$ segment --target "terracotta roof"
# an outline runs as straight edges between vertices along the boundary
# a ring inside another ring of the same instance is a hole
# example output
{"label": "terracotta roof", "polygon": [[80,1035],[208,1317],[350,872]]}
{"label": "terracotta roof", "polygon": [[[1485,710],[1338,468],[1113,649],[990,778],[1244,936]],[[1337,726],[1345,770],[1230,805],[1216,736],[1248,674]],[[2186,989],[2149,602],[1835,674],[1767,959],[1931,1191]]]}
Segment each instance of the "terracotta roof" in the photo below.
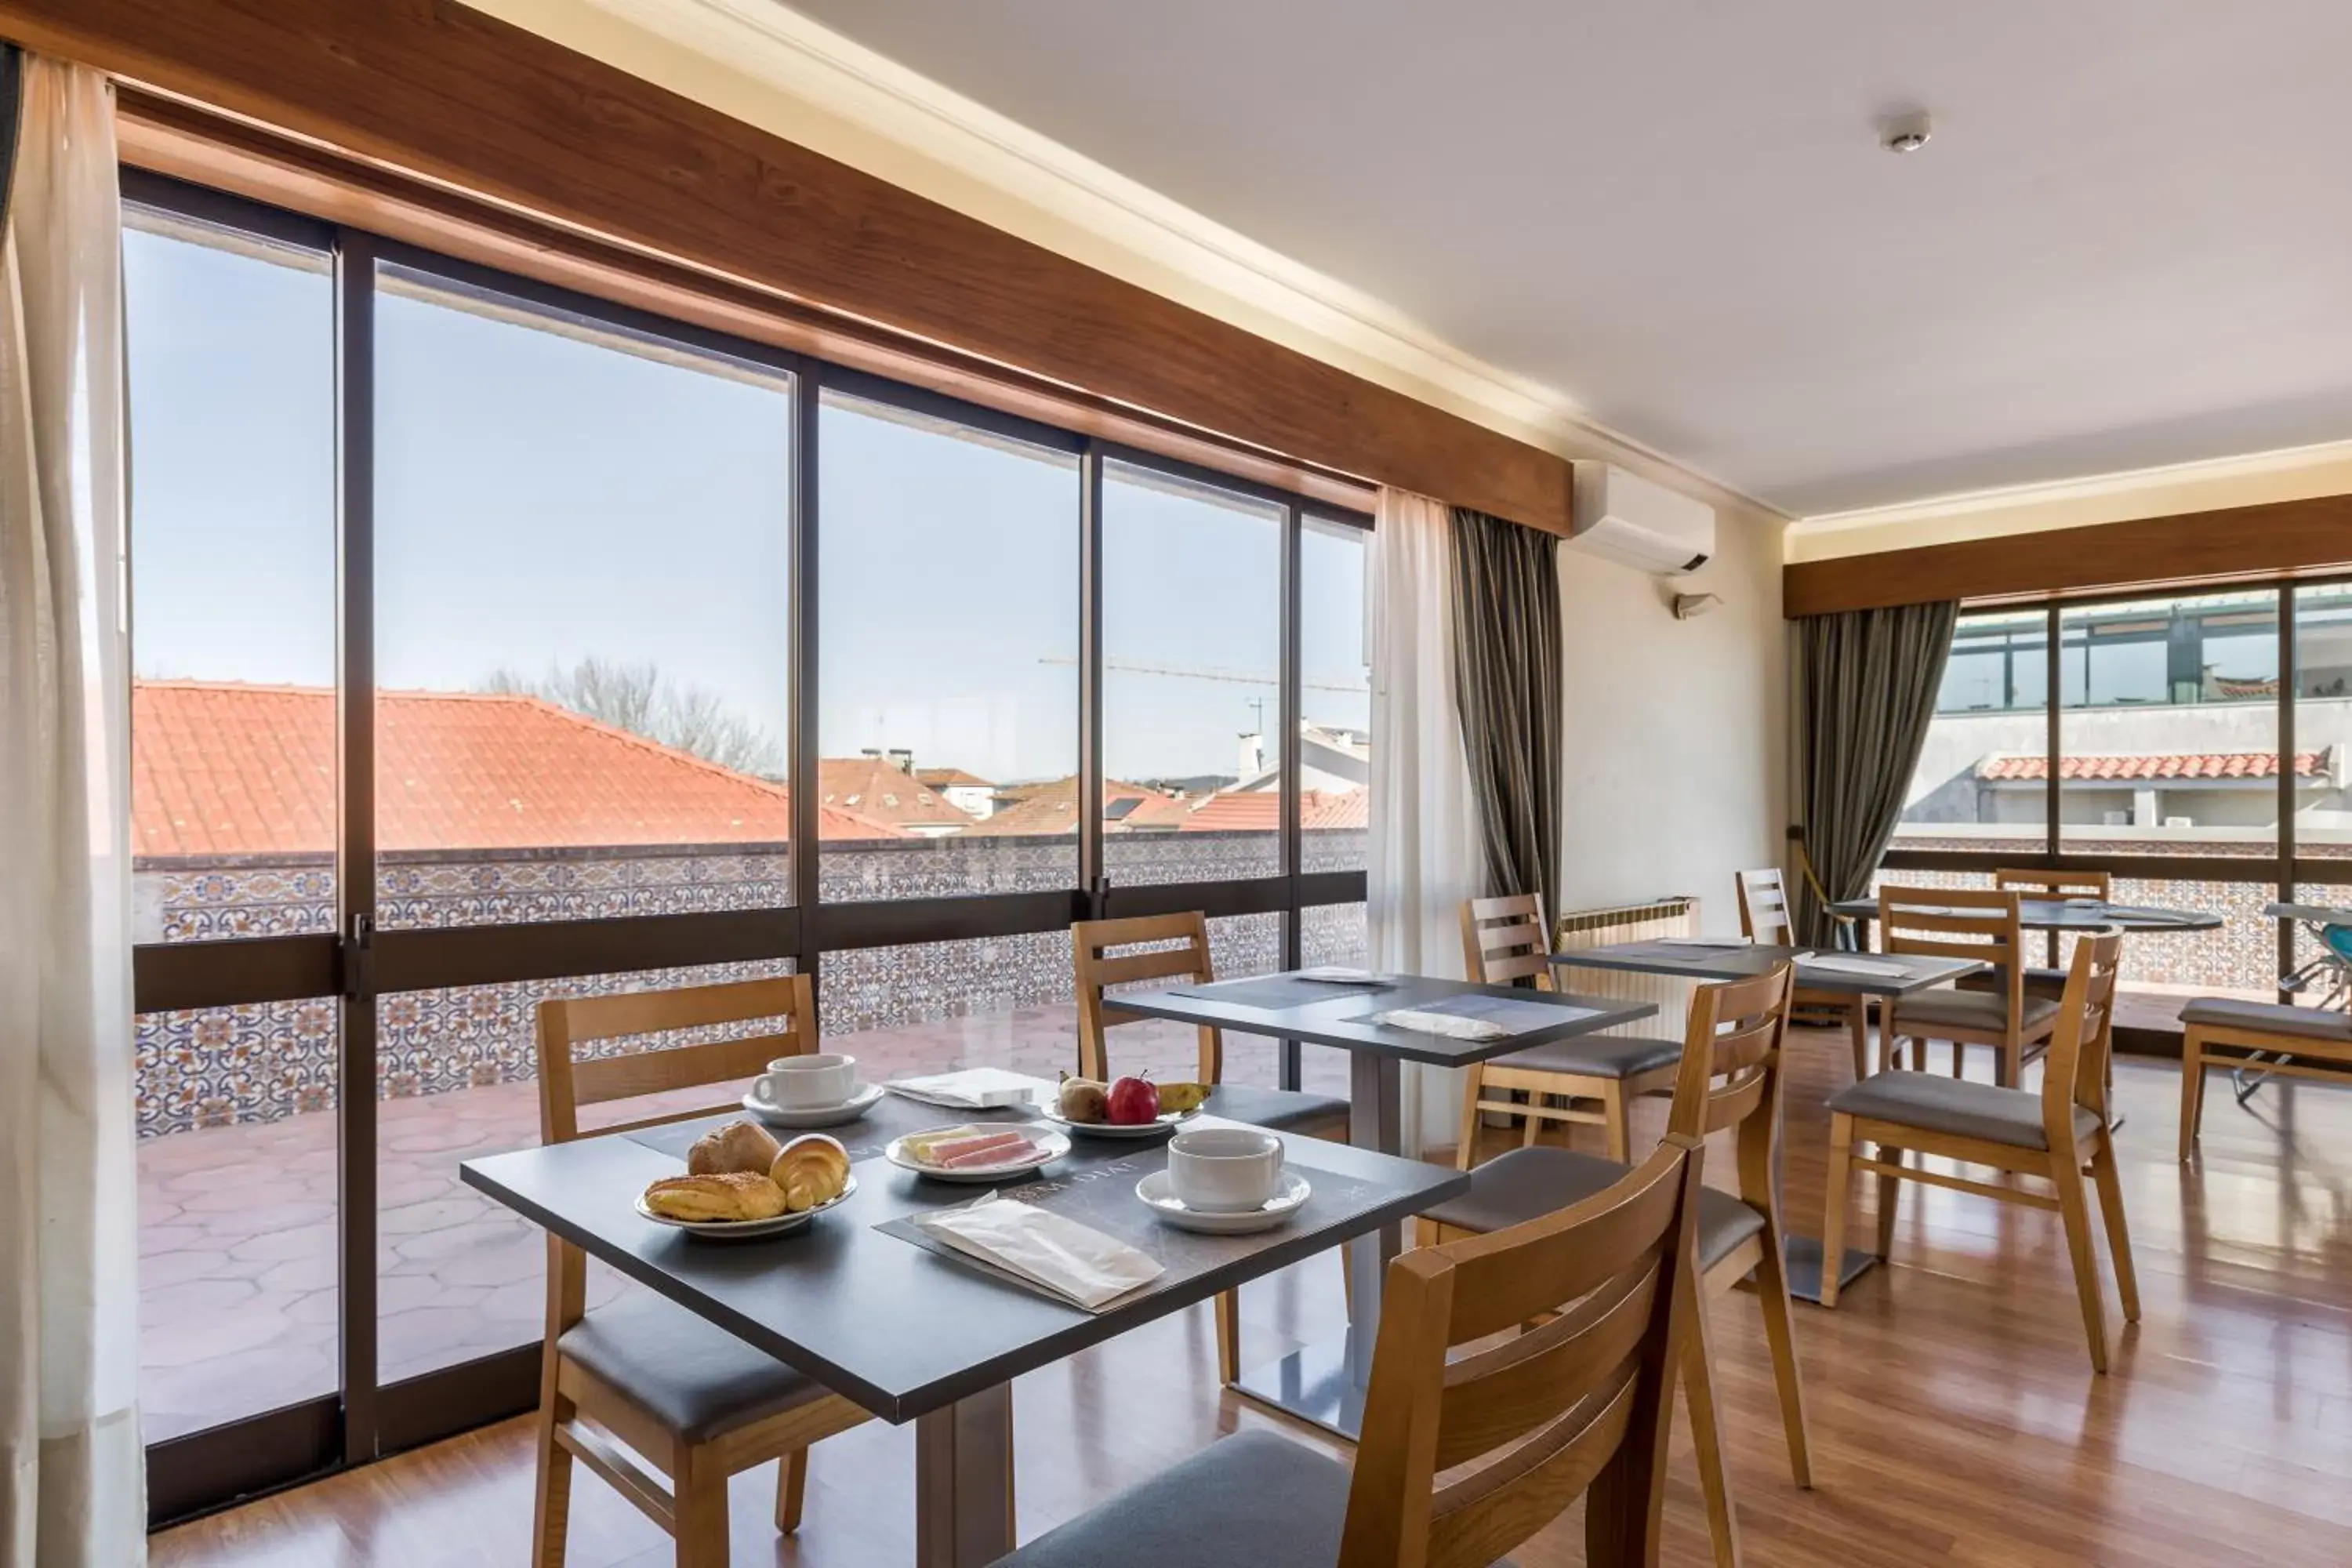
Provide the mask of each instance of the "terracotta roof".
{"label": "terracotta roof", "polygon": [[975,787],[992,789],[996,787],[992,783],[960,768],[950,767],[917,768],[914,776],[920,782],[937,789],[955,787]]}
{"label": "terracotta roof", "polygon": [[[1205,799],[1181,821],[1181,831],[1277,831],[1279,824],[1279,799],[1276,791],[1226,792]],[[1308,790],[1300,792],[1301,829],[1307,831],[1368,827],[1368,796],[1365,791],[1329,792]]]}
{"label": "terracotta roof", "polygon": [[[386,850],[785,841],[790,832],[787,789],[602,724],[531,696],[384,691],[378,696],[378,836]],[[133,684],[133,850],[140,856],[186,856],[326,852],[333,847],[335,704],[331,689],[188,681],[140,681]],[[901,837],[899,830],[855,812],[821,811],[821,836],[828,840]]]}
{"label": "terracotta roof", "polygon": [[945,799],[932,786],[883,757],[861,756],[819,760],[823,805],[851,812],[859,816],[905,828],[922,826],[965,829],[977,820]]}
{"label": "terracotta roof", "polygon": [[[2060,759],[2060,781],[2108,781],[2275,778],[2277,772],[2277,754],[2266,752],[2067,755]],[[2047,776],[2046,758],[2041,755],[1995,753],[1980,760],[1975,771],[1979,780],[2002,782],[2045,780]],[[2300,752],[2293,761],[2297,777],[2319,776],[2326,772],[2324,752]]]}
{"label": "terracotta roof", "polygon": [[[1008,788],[1001,793],[999,808],[968,830],[968,835],[1002,836],[1075,833],[1076,822],[1077,780],[1074,774],[1060,779]],[[1161,809],[1163,805],[1190,805],[1150,788],[1113,779],[1105,781],[1106,816],[1116,827],[1121,819],[1133,812]],[[1117,813],[1119,802],[1138,802],[1128,813]]]}

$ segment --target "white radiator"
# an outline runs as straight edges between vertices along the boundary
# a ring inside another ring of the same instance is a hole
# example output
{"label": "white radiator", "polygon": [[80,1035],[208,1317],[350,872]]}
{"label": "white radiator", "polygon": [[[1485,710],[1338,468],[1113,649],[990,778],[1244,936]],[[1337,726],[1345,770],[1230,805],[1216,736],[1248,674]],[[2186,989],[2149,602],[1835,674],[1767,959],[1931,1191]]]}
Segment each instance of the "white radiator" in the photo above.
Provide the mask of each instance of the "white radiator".
{"label": "white radiator", "polygon": [[[1672,936],[1700,935],[1700,900],[1690,896],[1668,896],[1644,902],[1568,912],[1560,916],[1554,935],[1555,950],[1563,952]],[[1672,976],[1572,966],[1555,969],[1555,982],[1561,989],[1591,995],[1652,1003],[1659,1009],[1656,1016],[1603,1033],[1681,1039],[1695,982]]]}

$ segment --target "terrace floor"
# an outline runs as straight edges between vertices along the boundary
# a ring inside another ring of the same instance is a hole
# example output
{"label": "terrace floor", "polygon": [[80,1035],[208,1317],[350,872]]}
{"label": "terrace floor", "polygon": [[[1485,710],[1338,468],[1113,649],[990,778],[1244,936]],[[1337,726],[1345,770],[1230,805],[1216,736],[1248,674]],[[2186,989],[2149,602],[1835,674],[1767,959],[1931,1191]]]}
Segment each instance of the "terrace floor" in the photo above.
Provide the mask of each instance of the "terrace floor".
{"label": "terrace floor", "polygon": [[[337,1121],[329,1110],[264,1124],[210,1129],[149,1140],[140,1145],[142,1416],[148,1441],[161,1440],[332,1392],[338,1387]],[[542,1232],[459,1184],[460,1162],[538,1141],[537,1084],[525,1080],[379,1104],[379,1379],[389,1383],[539,1339],[544,1312]],[[1075,1010],[1066,1004],[827,1040],[827,1047],[853,1052],[875,1080],[959,1066],[996,1065],[1049,1079],[1076,1062]],[[1196,1071],[1196,1038],[1189,1027],[1147,1020],[1112,1035],[1115,1067],[1179,1079]],[[1276,1082],[1271,1043],[1228,1037],[1224,1077],[1234,1082]],[[1307,1088],[1345,1094],[1345,1060],[1336,1053],[1307,1048],[1303,1066]],[[590,1305],[607,1300],[625,1282],[591,1262]],[[609,1121],[632,1120],[660,1107],[658,1099],[607,1109]],[[712,1102],[708,1089],[675,1097],[681,1109]]]}

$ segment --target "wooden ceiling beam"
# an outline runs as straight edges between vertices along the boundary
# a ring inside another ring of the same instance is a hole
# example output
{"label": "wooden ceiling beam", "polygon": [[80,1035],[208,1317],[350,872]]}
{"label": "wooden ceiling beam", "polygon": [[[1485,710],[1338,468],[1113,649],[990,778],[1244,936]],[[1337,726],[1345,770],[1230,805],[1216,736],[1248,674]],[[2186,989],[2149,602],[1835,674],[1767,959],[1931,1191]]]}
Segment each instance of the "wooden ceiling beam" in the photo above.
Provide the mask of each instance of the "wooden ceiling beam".
{"label": "wooden ceiling beam", "polygon": [[1426,493],[1553,532],[1568,531],[1571,483],[1569,461],[1070,259],[499,20],[443,0],[0,0],[0,37],[260,122],[740,284],[766,289],[1337,472]]}

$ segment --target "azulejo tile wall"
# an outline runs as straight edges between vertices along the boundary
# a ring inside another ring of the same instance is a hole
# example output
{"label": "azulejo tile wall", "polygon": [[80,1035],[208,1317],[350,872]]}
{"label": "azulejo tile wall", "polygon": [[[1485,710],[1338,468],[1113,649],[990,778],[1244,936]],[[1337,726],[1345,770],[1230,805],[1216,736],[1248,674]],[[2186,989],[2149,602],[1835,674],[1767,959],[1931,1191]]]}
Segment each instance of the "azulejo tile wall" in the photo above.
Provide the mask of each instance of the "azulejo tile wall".
{"label": "azulejo tile wall", "polygon": [[[379,924],[390,930],[782,906],[790,900],[791,858],[781,845],[704,849],[385,857],[379,866]],[[143,1138],[332,1109],[337,1080],[338,1003],[314,1000],[142,1015],[137,1024],[137,1128]],[[738,964],[387,994],[377,1002],[378,1080],[385,1097],[426,1095],[533,1077],[534,1005],[546,997],[711,983],[784,971],[777,964]],[[1067,934],[1050,933],[827,954],[823,977],[824,1031],[842,1035],[1066,1001],[1072,993]],[[142,865],[136,873],[144,941],[180,942],[332,931],[332,862],[312,858]],[[826,846],[823,861],[829,896],[908,898],[1066,885],[1067,839],[976,838],[867,849]],[[1278,965],[1279,921],[1270,918],[1215,921],[1213,955],[1221,973],[1245,973]],[[1157,863],[1190,880],[1215,880],[1258,847],[1206,833],[1160,848]],[[1316,952],[1345,951],[1347,915],[1310,912],[1306,940]],[[1337,949],[1319,934],[1331,918],[1341,922]]]}

